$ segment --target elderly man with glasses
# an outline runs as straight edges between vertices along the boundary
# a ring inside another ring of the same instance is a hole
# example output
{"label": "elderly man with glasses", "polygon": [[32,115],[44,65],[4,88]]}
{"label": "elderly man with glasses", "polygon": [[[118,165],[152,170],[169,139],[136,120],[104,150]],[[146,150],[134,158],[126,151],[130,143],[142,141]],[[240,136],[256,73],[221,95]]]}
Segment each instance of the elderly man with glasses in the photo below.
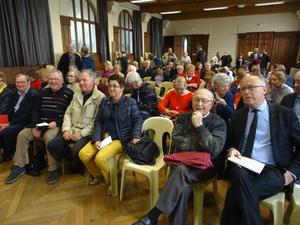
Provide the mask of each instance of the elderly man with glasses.
{"label": "elderly man with glasses", "polygon": [[193,112],[183,113],[176,119],[172,138],[172,151],[175,152],[191,151],[206,152],[210,154],[214,166],[205,170],[184,165],[176,165],[171,168],[171,174],[156,203],[155,207],[150,210],[145,216],[133,225],[157,225],[159,216],[163,213],[168,214],[172,225],[184,225],[187,214],[187,206],[188,200],[192,193],[191,184],[205,181],[216,175],[217,166],[219,161],[219,157],[224,145],[226,137],[226,124],[220,117],[215,114],[210,112],[213,106],[214,98],[212,92],[206,89],[199,89],[194,93],[192,102]]}

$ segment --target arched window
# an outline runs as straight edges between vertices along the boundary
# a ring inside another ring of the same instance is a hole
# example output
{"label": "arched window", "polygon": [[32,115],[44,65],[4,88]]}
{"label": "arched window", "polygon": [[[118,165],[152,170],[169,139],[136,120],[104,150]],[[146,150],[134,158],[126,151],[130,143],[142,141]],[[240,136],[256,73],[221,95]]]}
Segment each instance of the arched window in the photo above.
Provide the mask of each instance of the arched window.
{"label": "arched window", "polygon": [[65,12],[63,12],[64,16],[61,16],[62,33],[63,39],[63,43],[64,47],[71,42],[74,46],[77,52],[84,45],[89,48],[91,53],[97,53],[96,32],[96,22],[95,11],[89,0],[70,0],[64,2],[69,5],[65,5]]}
{"label": "arched window", "polygon": [[119,21],[118,26],[119,24],[118,31],[119,29],[118,36],[118,41],[117,39],[118,44],[117,44],[119,52],[120,51],[122,51],[126,53],[132,53],[133,51],[133,40],[132,33],[133,35],[132,23],[132,19],[129,13],[125,10],[122,10],[119,16]]}

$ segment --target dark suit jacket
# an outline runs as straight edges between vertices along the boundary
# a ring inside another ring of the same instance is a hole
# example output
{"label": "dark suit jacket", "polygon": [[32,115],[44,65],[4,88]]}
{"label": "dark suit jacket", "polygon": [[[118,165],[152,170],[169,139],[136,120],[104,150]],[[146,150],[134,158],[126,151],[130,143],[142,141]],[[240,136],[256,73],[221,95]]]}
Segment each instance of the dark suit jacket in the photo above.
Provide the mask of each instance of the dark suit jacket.
{"label": "dark suit jacket", "polygon": [[9,114],[8,112],[9,117],[9,121],[10,125],[12,125],[19,124],[24,126],[28,125],[31,121],[31,117],[32,111],[34,107],[38,107],[36,105],[37,103],[38,105],[40,96],[39,91],[34,89],[30,88],[26,94],[20,105],[19,109],[15,112],[14,113],[14,108],[18,101],[19,97],[19,95],[17,91],[14,92],[11,97],[9,105]]}
{"label": "dark suit jacket", "polygon": [[291,94],[287,94],[286,97],[285,95],[280,104],[289,108],[293,109],[295,102],[295,98],[296,100],[297,94],[295,93],[289,93]]}
{"label": "dark suit jacket", "polygon": [[8,88],[10,87],[6,87],[3,91],[4,92],[0,93],[0,114],[7,114],[8,112],[8,107],[10,99],[10,97],[12,93],[12,91]]}
{"label": "dark suit jacket", "polygon": [[[300,150],[298,147],[293,153],[293,146],[300,146],[300,127],[299,122],[294,122],[298,120],[294,111],[283,106],[274,104],[269,104],[270,122],[270,127],[272,147],[274,158],[280,168],[286,170],[292,171],[298,178],[300,174]],[[232,120],[228,138],[229,143],[229,147],[233,147],[237,149],[237,150],[241,150],[241,142],[244,135],[245,129],[247,123],[248,107],[245,107],[235,112]]]}
{"label": "dark suit jacket", "polygon": [[[67,74],[69,70],[70,63],[70,59],[67,51],[66,53],[62,54],[62,55],[58,64],[57,68],[61,71],[64,76],[64,78]],[[80,69],[81,71],[81,60],[80,56],[76,53],[75,54],[75,63],[79,71]]]}

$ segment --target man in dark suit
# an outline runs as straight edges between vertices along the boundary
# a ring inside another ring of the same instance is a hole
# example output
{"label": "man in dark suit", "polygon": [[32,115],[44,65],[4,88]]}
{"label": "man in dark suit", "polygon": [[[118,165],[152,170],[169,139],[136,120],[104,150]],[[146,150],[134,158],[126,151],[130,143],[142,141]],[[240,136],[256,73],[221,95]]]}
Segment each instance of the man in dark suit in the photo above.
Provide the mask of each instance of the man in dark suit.
{"label": "man in dark suit", "polygon": [[290,184],[300,176],[300,149],[293,150],[293,146],[300,144],[300,125],[294,112],[288,108],[278,105],[268,105],[265,99],[266,90],[266,84],[264,79],[257,76],[249,76],[242,79],[240,86],[244,101],[246,106],[240,110],[236,112],[232,120],[228,138],[229,149],[228,156],[233,156],[237,157],[246,156],[266,164],[262,172],[258,174],[229,162],[228,167],[231,186],[228,190],[221,219],[221,225],[264,225],[260,216],[259,202],[279,192],[286,186]]}
{"label": "man in dark suit", "polygon": [[30,87],[30,83],[29,76],[22,74],[18,74],[15,78],[15,84],[17,89],[12,95],[8,106],[9,110],[8,116],[9,118],[9,124],[1,125],[0,130],[0,148],[3,147],[3,152],[1,162],[6,161],[11,159],[14,154],[16,145],[16,139],[19,132],[27,125],[31,122],[31,112],[33,108],[33,104],[37,103],[39,99],[39,91],[35,90]]}
{"label": "man in dark suit", "polygon": [[295,112],[297,116],[299,121],[300,121],[300,71],[299,71],[295,74],[294,79],[294,93],[291,93],[285,96],[282,100],[280,104],[285,106],[289,108],[292,108]]}
{"label": "man in dark suit", "polygon": [[67,79],[66,78],[69,71],[69,67],[71,66],[75,66],[80,72],[81,68],[81,59],[79,55],[75,52],[72,44],[69,44],[67,47],[67,51],[63,54],[62,55],[58,64],[57,69],[61,71],[64,76],[64,82],[67,83]]}

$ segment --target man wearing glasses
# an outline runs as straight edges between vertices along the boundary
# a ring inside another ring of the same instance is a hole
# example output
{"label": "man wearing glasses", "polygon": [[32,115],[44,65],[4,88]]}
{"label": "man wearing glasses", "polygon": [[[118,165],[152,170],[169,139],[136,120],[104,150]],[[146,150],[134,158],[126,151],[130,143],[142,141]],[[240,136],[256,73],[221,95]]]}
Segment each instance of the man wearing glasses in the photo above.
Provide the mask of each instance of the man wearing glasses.
{"label": "man wearing glasses", "polygon": [[199,89],[193,94],[192,104],[193,112],[182,113],[176,120],[174,125],[174,129],[172,137],[172,152],[195,151],[210,153],[214,166],[205,170],[184,165],[177,165],[171,168],[171,174],[156,203],[155,207],[150,210],[147,215],[132,225],[157,225],[160,214],[164,213],[168,215],[172,225],[184,225],[187,216],[188,200],[192,193],[191,184],[193,183],[205,181],[216,175],[217,166],[219,157],[224,145],[226,137],[226,126],[225,121],[215,114],[210,112],[214,104],[214,97],[211,91],[204,89]]}
{"label": "man wearing glasses", "polygon": [[228,144],[229,148],[227,153],[228,157],[234,156],[239,158],[245,156],[266,164],[260,175],[228,161],[229,180],[231,184],[226,197],[220,225],[264,225],[260,215],[259,203],[260,201],[278,193],[300,176],[300,153],[298,148],[293,153],[293,145],[300,145],[300,127],[298,119],[293,111],[279,105],[266,103],[265,95],[267,90],[265,80],[257,76],[244,77],[240,85],[240,89],[246,106],[235,113],[232,120],[228,137]]}
{"label": "man wearing glasses", "polygon": [[29,75],[19,74],[15,76],[15,84],[17,89],[11,96],[10,101],[8,107],[8,113],[9,123],[4,125],[3,123],[0,128],[0,148],[3,147],[3,152],[1,162],[7,161],[11,159],[15,152],[16,144],[16,139],[19,132],[26,126],[31,122],[31,112],[35,103],[38,102],[39,96],[39,91],[35,90],[30,87]]}

